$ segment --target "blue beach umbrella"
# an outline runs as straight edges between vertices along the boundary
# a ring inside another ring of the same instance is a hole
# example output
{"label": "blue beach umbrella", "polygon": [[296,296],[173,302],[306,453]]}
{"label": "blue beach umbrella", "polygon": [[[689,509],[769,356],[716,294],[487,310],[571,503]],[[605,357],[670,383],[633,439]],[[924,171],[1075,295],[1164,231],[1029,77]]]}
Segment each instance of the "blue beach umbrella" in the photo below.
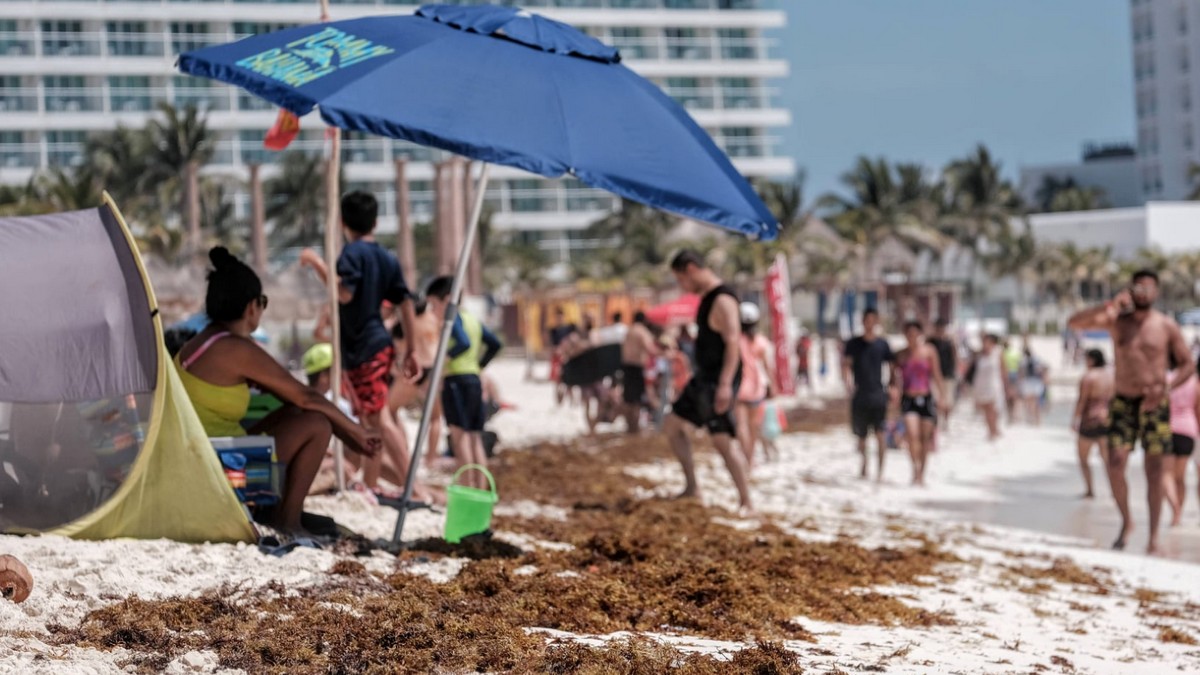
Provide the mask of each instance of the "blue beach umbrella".
{"label": "blue beach umbrella", "polygon": [[[232,83],[301,117],[315,110],[331,126],[391,137],[441,149],[485,162],[450,299],[458,301],[487,181],[487,163],[507,165],[548,177],[573,176],[585,183],[637,201],[762,240],[775,239],[778,226],[771,213],[714,142],[671,97],[620,63],[619,52],[567,25],[510,7],[425,5],[413,15],[371,17],[292,28],[182,54],[177,65],[182,72]],[[432,374],[434,386],[439,382],[455,308],[452,304]],[[398,541],[418,461],[414,458],[395,534]],[[432,401],[429,397],[415,448],[424,449]]]}

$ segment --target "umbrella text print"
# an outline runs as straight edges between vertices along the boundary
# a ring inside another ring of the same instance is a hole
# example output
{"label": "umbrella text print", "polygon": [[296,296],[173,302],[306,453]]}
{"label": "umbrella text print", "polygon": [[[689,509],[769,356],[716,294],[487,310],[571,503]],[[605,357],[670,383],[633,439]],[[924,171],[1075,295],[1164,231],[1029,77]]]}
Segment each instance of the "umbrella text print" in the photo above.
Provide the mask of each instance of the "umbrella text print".
{"label": "umbrella text print", "polygon": [[287,43],[284,47],[272,49],[238,60],[236,64],[255,73],[295,87],[301,86],[342,69],[381,56],[393,53],[393,49],[350,34],[334,28],[325,28],[316,34]]}

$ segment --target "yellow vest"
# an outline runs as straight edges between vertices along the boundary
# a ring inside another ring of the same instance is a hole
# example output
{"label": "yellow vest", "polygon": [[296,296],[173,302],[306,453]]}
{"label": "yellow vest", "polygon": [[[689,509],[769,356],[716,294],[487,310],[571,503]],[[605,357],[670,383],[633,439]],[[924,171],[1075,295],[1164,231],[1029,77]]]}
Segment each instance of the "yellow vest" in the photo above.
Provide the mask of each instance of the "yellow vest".
{"label": "yellow vest", "polygon": [[461,321],[470,343],[468,349],[448,363],[446,376],[471,375],[478,375],[482,372],[479,362],[483,347],[482,341],[483,329],[481,322],[469,313],[459,311]]}

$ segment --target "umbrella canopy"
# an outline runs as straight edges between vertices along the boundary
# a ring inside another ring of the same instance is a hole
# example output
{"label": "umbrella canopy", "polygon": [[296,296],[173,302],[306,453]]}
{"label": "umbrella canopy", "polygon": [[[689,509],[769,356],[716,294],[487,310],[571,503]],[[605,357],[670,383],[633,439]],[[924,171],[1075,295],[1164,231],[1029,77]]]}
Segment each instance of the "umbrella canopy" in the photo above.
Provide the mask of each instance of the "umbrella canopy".
{"label": "umbrella canopy", "polygon": [[292,28],[186,53],[179,58],[180,71],[232,83],[302,117],[316,107],[327,124],[436,147],[482,161],[516,167],[547,177],[574,176],[583,182],[647,204],[765,240],[775,238],[778,225],[768,209],[715,143],[671,97],[620,63],[618,51],[564,24],[508,7],[427,5],[412,15],[371,17]]}
{"label": "umbrella canopy", "polygon": [[693,294],[686,294],[674,300],[648,308],[645,312],[647,319],[656,324],[663,326],[685,324],[695,321],[701,300],[700,296]]}

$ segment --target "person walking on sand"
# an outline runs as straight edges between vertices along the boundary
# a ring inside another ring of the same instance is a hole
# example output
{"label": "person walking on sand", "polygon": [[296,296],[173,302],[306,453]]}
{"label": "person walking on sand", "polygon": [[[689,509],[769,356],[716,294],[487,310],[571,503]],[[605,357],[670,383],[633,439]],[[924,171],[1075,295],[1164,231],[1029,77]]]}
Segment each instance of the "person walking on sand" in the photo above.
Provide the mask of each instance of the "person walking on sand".
{"label": "person walking on sand", "polygon": [[797,359],[797,365],[796,380],[797,388],[803,387],[812,390],[813,388],[810,371],[810,355],[813,343],[811,336],[807,331],[804,331],[796,342],[795,351]]}
{"label": "person walking on sand", "polygon": [[1168,354],[1173,354],[1179,363],[1190,362],[1190,352],[1179,327],[1174,319],[1154,309],[1159,290],[1158,274],[1150,270],[1141,270],[1134,273],[1130,287],[1120,291],[1113,300],[1073,315],[1067,325],[1073,330],[1107,330],[1113,337],[1115,362],[1114,394],[1109,411],[1109,453],[1108,474],[1114,497],[1121,515],[1122,526],[1112,548],[1124,549],[1133,527],[1128,504],[1128,486],[1125,475],[1130,453],[1139,439],[1145,452],[1150,528],[1147,552],[1158,553],[1158,529],[1164,495],[1163,458],[1171,449],[1169,392],[1184,384],[1192,375],[1189,368],[1179,368],[1169,382],[1165,374],[1168,370]]}
{"label": "person walking on sand", "polygon": [[939,414],[938,404],[944,399],[944,383],[936,349],[925,341],[922,323],[910,320],[904,328],[908,346],[898,354],[893,369],[902,385],[901,412],[904,417],[908,438],[909,451],[913,466],[913,485],[924,486],[926,463],[932,445]]}
{"label": "person walking on sand", "polygon": [[775,381],[773,361],[770,357],[775,351],[769,339],[757,332],[757,326],[761,316],[760,308],[753,303],[743,302],[739,308],[741,323],[741,336],[738,342],[742,364],[743,381],[738,393],[735,411],[735,421],[739,444],[746,459],[747,472],[753,468],[755,451],[761,440],[763,405],[770,395],[771,383]]}
{"label": "person walking on sand", "polygon": [[1182,512],[1185,499],[1187,466],[1195,448],[1196,439],[1200,434],[1200,399],[1198,382],[1190,361],[1181,364],[1172,355],[1168,377],[1172,381],[1180,369],[1191,374],[1184,384],[1172,390],[1169,397],[1172,439],[1171,452],[1164,459],[1163,471],[1165,484],[1164,489],[1167,500],[1172,509],[1172,527],[1179,526],[1182,521]]}
{"label": "person walking on sand", "polygon": [[842,364],[842,377],[850,398],[851,433],[857,438],[857,446],[861,459],[860,476],[865,479],[869,476],[868,467],[867,439],[869,434],[875,436],[878,452],[876,481],[882,482],[887,447],[885,439],[887,413],[889,405],[889,392],[883,381],[885,364],[889,369],[895,358],[887,340],[878,334],[879,317],[876,309],[868,308],[862,313],[863,334],[848,341],[844,349]]}
{"label": "person walking on sand", "polygon": [[1046,392],[1047,369],[1043,361],[1034,354],[1027,338],[1023,348],[1023,355],[1020,365],[1019,394],[1025,408],[1026,422],[1034,426],[1041,426],[1041,410],[1042,400]]}
{"label": "person walking on sand", "polygon": [[945,400],[941,402],[943,430],[948,431],[952,412],[955,406],[958,393],[958,365],[957,346],[954,338],[948,330],[950,324],[948,319],[939,317],[936,321],[929,341],[937,351],[940,365],[945,383]]}
{"label": "person walking on sand", "polygon": [[650,359],[658,356],[659,352],[645,314],[640,311],[635,314],[633,324],[627,331],[621,347],[622,393],[622,410],[628,433],[635,434],[640,431],[641,413],[646,401],[646,378],[645,365]]}
{"label": "person walking on sand", "polygon": [[1080,466],[1086,486],[1085,499],[1094,498],[1093,478],[1089,460],[1092,447],[1097,446],[1103,462],[1107,466],[1109,459],[1108,437],[1109,429],[1108,423],[1109,409],[1114,390],[1113,375],[1107,367],[1104,353],[1097,349],[1090,349],[1086,355],[1087,370],[1080,381],[1078,398],[1073,417],[1073,429],[1078,433],[1077,448]]}
{"label": "person walking on sand", "polygon": [[741,331],[737,295],[706,264],[696,251],[684,250],[673,258],[670,267],[683,291],[702,296],[696,319],[698,329],[695,344],[696,370],[675,403],[664,427],[671,446],[682,467],[686,483],[682,498],[700,497],[691,443],[696,428],[707,430],[714,445],[722,457],[738,492],[740,512],[750,514],[752,508],[744,456],[732,447],[736,431],[733,415],[733,408],[742,377],[740,353],[738,346]]}
{"label": "person walking on sand", "polygon": [[975,356],[971,385],[975,405],[984,418],[988,431],[988,441],[994,441],[1000,439],[1000,409],[1004,406],[1008,396],[1007,391],[1009,387],[1000,346],[1000,338],[994,334],[986,334],[982,341],[982,350]]}

